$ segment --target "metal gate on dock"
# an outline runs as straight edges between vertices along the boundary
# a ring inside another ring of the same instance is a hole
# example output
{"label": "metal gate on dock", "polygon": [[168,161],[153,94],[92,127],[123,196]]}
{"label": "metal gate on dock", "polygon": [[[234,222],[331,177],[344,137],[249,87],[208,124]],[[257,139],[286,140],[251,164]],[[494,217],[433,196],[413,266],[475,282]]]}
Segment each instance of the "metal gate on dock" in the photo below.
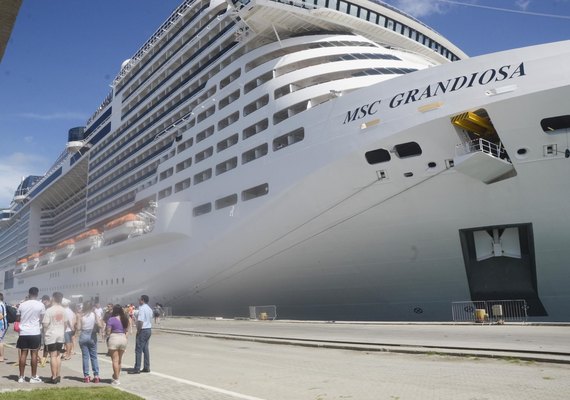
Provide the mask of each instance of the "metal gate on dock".
{"label": "metal gate on dock", "polygon": [[468,301],[452,302],[452,316],[454,322],[468,322],[486,324],[500,324],[508,322],[511,323],[526,323],[528,319],[527,312],[528,308],[526,300],[497,300],[475,301]]}
{"label": "metal gate on dock", "polygon": [[263,305],[259,306],[249,306],[250,319],[263,320],[275,320],[277,317],[277,309],[276,305]]}

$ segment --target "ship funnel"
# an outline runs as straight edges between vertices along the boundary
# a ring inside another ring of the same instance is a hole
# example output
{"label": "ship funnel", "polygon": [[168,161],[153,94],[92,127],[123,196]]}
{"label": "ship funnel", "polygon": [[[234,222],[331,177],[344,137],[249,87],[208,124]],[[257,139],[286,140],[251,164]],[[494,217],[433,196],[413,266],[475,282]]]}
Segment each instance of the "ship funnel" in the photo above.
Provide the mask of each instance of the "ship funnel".
{"label": "ship funnel", "polygon": [[85,132],[85,127],[75,127],[68,130],[68,137],[67,150],[72,153],[80,150],[84,146]]}

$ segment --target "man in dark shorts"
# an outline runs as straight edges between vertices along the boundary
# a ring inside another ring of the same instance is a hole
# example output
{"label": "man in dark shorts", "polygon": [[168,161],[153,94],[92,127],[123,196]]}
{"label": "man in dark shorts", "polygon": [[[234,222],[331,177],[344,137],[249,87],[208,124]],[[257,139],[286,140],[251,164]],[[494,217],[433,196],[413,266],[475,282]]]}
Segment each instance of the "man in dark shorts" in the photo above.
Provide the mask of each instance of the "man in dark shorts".
{"label": "man in dark shorts", "polygon": [[61,355],[64,351],[65,337],[65,329],[67,322],[67,317],[65,309],[62,305],[63,295],[61,292],[54,292],[52,298],[52,305],[46,311],[42,323],[44,330],[44,335],[45,345],[50,355],[51,379],[49,383],[55,384],[60,382],[61,360]]}
{"label": "man in dark shorts", "polygon": [[19,364],[19,383],[24,383],[25,379],[24,374],[28,350],[31,354],[31,371],[32,375],[29,381],[31,383],[41,383],[42,381],[37,374],[38,354],[41,344],[41,323],[45,310],[45,306],[37,299],[39,291],[37,287],[33,287],[29,289],[28,300],[22,302],[18,308],[17,315],[17,320],[20,324],[20,331],[17,343],[17,348],[20,349]]}

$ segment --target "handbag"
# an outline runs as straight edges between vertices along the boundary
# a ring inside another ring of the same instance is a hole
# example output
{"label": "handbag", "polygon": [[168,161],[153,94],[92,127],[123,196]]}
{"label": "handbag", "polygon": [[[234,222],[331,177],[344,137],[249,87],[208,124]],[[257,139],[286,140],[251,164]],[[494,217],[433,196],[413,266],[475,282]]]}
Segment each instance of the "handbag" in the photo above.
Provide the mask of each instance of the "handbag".
{"label": "handbag", "polygon": [[20,323],[21,322],[17,321],[15,322],[14,323],[14,331],[19,333],[20,331]]}

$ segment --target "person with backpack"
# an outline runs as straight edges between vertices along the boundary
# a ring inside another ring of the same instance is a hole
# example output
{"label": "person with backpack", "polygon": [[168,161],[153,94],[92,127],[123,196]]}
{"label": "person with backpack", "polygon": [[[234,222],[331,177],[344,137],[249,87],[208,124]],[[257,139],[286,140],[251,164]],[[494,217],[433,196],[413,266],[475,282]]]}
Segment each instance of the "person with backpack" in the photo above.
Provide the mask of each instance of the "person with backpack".
{"label": "person with backpack", "polygon": [[6,306],[4,302],[4,298],[2,293],[0,293],[0,362],[4,362],[4,342],[3,344],[4,337],[8,329],[8,325],[7,314]]}

